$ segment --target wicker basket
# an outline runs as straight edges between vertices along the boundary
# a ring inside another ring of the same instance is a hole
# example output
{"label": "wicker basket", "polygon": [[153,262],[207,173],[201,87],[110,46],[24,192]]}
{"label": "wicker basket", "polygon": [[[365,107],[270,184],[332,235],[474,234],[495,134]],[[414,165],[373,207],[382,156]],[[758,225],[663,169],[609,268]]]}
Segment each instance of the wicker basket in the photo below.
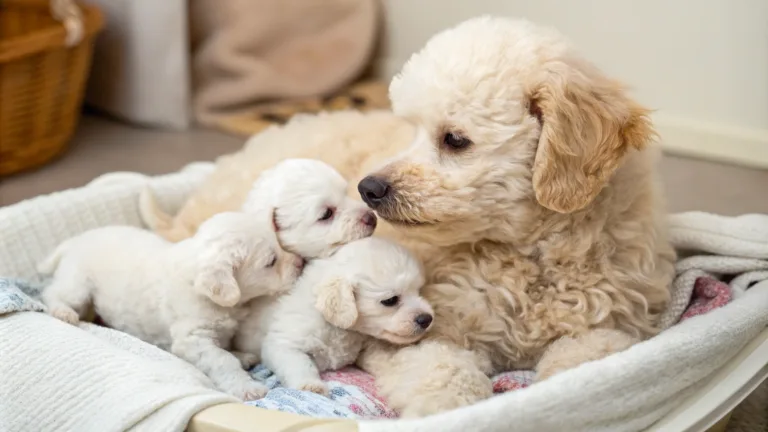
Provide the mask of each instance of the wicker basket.
{"label": "wicker basket", "polygon": [[0,0],[0,176],[39,166],[61,153],[74,132],[79,117],[92,55],[94,38],[104,25],[103,16],[97,8],[90,6],[76,6],[72,0]]}

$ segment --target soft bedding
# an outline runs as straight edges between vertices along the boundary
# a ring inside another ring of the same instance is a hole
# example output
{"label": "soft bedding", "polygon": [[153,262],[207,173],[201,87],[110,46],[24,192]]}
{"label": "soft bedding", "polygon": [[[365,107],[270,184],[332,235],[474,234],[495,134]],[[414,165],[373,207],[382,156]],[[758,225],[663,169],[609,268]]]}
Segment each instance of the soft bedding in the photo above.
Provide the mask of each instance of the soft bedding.
{"label": "soft bedding", "polygon": [[[112,173],[83,188],[54,194],[0,209],[0,276],[0,315],[0,422],[14,430],[126,430],[183,430],[192,415],[208,406],[234,400],[214,390],[205,376],[178,358],[121,333],[91,324],[72,327],[40,313],[43,306],[33,299],[44,282],[36,280],[35,263],[65,239],[92,228],[112,224],[141,226],[136,197],[149,181],[166,210],[172,212],[212,170],[212,164],[195,164],[176,174],[152,178],[133,173]],[[570,430],[640,430],[672,410],[768,324],[768,282],[753,287],[768,276],[768,216],[756,215],[733,218],[697,213],[670,216],[670,239],[685,254],[678,264],[672,305],[664,320],[672,327],[657,337],[602,360],[589,363],[531,387],[532,371],[512,371],[494,377],[494,391],[504,394],[476,406],[421,421],[360,423],[361,430],[464,430],[468,425],[495,427],[497,418],[513,416],[521,430],[560,430],[566,423]],[[250,405],[315,416],[387,420],[397,416],[376,393],[372,377],[354,368],[323,374],[331,389],[331,398],[281,388],[268,371],[258,366],[251,373],[274,388],[267,397]]]}
{"label": "soft bedding", "polygon": [[[397,413],[387,407],[386,402],[378,393],[372,376],[354,367],[348,367],[338,371],[322,373],[322,377],[329,385],[330,391],[329,398],[314,393],[281,387],[279,382],[269,370],[260,365],[250,370],[253,377],[266,383],[271,389],[264,399],[247,402],[248,405],[317,417],[373,418],[397,418]],[[34,298],[42,287],[42,283],[34,283],[18,279],[0,278],[0,314],[29,311],[41,312],[45,307]],[[726,284],[712,277],[701,277],[695,283],[692,299],[689,306],[682,316],[683,320],[705,313],[728,303],[732,297],[731,288]],[[493,378],[494,393],[502,393],[521,389],[531,385],[534,374],[532,370],[519,370],[501,373]]]}

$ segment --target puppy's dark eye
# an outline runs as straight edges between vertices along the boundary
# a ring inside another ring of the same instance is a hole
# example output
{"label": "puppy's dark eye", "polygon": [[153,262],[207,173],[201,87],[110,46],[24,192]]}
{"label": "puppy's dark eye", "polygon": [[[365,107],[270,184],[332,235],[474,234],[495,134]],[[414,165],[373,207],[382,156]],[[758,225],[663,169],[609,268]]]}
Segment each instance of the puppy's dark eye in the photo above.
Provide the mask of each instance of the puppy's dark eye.
{"label": "puppy's dark eye", "polygon": [[397,305],[399,301],[399,296],[393,296],[393,297],[383,300],[379,303],[387,307],[391,307]]}
{"label": "puppy's dark eye", "polygon": [[332,208],[327,208],[324,214],[320,217],[319,221],[325,221],[329,220],[333,217],[334,213],[334,209]]}
{"label": "puppy's dark eye", "polygon": [[271,268],[275,266],[277,261],[277,256],[274,256],[271,260],[267,265],[266,267],[269,268]]}
{"label": "puppy's dark eye", "polygon": [[444,134],[443,139],[443,144],[449,148],[455,150],[462,150],[468,148],[472,144],[471,140],[461,135],[454,133],[449,132]]}

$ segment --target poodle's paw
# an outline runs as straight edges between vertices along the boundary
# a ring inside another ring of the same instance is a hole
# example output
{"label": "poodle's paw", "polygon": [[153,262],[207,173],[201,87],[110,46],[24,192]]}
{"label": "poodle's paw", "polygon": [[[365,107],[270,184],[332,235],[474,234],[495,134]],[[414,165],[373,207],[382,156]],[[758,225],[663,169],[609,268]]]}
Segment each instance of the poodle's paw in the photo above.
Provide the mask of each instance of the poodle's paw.
{"label": "poodle's paw", "polygon": [[326,383],[321,380],[311,380],[298,385],[296,388],[300,390],[312,392],[327,397],[329,394],[329,389]]}
{"label": "poodle's paw", "polygon": [[264,397],[269,392],[269,388],[262,384],[253,380],[249,380],[231,384],[222,390],[244,401],[258,400]]}
{"label": "poodle's paw", "polygon": [[251,368],[259,363],[260,359],[259,355],[253,353],[233,351],[232,353],[240,362],[242,366],[245,370],[250,370]]}
{"label": "poodle's paw", "polygon": [[446,382],[434,381],[434,387],[423,388],[421,392],[410,395],[401,406],[400,413],[402,418],[414,418],[432,415],[470,405],[491,397],[493,393],[492,381],[479,370],[465,370],[457,373],[452,380]]}
{"label": "poodle's paw", "polygon": [[77,325],[79,322],[79,316],[75,311],[70,308],[64,307],[55,307],[50,309],[49,309],[48,313],[55,318],[72,325]]}

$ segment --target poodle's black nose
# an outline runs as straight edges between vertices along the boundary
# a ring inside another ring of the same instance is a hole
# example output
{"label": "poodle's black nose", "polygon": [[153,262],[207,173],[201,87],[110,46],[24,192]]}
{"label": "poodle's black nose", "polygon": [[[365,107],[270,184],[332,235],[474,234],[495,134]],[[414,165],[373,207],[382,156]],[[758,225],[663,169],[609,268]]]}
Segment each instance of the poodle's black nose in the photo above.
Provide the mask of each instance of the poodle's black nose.
{"label": "poodle's black nose", "polygon": [[378,207],[388,196],[391,188],[388,182],[380,178],[372,176],[367,176],[358,183],[358,190],[364,202],[370,207],[374,209]]}
{"label": "poodle's black nose", "polygon": [[416,324],[423,329],[427,329],[431,324],[433,320],[433,319],[432,315],[428,314],[419,314],[415,319]]}

